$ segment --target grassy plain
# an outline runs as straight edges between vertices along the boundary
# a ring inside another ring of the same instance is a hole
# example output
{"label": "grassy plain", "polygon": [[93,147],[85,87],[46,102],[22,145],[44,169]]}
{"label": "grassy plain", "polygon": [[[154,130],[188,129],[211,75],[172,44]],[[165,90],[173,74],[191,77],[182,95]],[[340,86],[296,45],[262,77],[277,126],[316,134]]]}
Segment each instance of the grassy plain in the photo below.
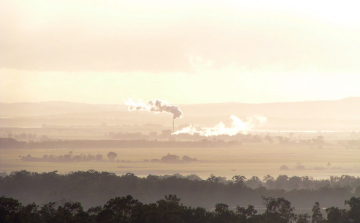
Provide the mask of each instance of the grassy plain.
{"label": "grassy plain", "polygon": [[[92,169],[99,171],[104,171],[113,172],[120,175],[130,172],[140,176],[146,176],[150,174],[158,175],[173,174],[178,173],[183,175],[196,174],[204,179],[208,177],[212,174],[229,178],[235,175],[243,175],[247,177],[255,176],[262,177],[269,174],[275,177],[279,175],[298,176],[311,176],[315,178],[327,178],[332,175],[339,176],[344,175],[360,176],[360,150],[356,149],[345,149],[335,145],[325,147],[321,149],[315,149],[308,146],[294,145],[287,145],[263,143],[255,143],[253,144],[242,144],[237,147],[225,148],[131,148],[95,149],[2,149],[0,156],[0,171],[9,173],[12,171],[24,170],[38,172],[45,172],[57,170],[61,173],[80,170],[85,171]],[[72,150],[73,155],[86,154],[102,154],[104,162],[23,162],[19,156],[25,156],[29,154],[34,157],[41,157],[45,155],[56,155],[56,156],[68,154]],[[160,163],[144,162],[143,159],[159,159],[169,153],[177,155],[181,157],[186,155],[192,158],[197,158],[198,162],[186,163]],[[118,162],[109,162],[106,155],[110,151],[117,153]],[[285,165],[290,169],[286,170],[280,170],[281,165]],[[300,165],[306,168],[304,169],[295,168]]]}

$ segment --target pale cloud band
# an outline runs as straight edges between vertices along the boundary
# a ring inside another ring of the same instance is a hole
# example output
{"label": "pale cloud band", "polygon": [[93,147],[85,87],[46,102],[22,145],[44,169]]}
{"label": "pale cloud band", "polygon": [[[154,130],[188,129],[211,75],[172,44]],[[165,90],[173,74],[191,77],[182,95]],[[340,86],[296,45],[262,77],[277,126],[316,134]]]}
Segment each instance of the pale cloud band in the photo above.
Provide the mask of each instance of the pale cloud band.
{"label": "pale cloud band", "polygon": [[237,101],[255,103],[281,101],[337,99],[360,95],[358,80],[360,72],[360,16],[356,1],[344,1],[337,3],[318,1],[156,1],[74,1],[46,0],[26,1],[6,0],[0,2],[0,90],[0,101],[7,102],[63,100],[93,103],[123,103],[122,98],[135,97],[147,99],[164,98],[175,103],[204,103]]}
{"label": "pale cloud band", "polygon": [[[109,0],[105,5],[102,1],[76,1],[72,2],[39,0],[34,2],[12,1],[3,1],[0,13],[1,18],[0,23],[1,36],[0,48],[2,55],[0,66],[4,68],[38,71],[53,71],[76,72],[82,71],[109,72],[193,72],[195,62],[203,66],[219,69],[233,65],[250,69],[263,69],[270,66],[276,66],[288,71],[295,71],[300,68],[336,71],[360,72],[360,65],[357,60],[360,54],[360,31],[355,22],[360,16],[352,16],[351,5],[344,8],[328,3],[324,5],[316,1],[293,4],[285,3],[289,1],[276,1],[271,4],[261,1],[255,4],[250,1],[226,1],[221,3],[217,1],[201,1],[177,3],[167,3],[163,1],[156,1],[151,4],[141,1],[130,3]],[[336,12],[337,20],[331,16]]]}

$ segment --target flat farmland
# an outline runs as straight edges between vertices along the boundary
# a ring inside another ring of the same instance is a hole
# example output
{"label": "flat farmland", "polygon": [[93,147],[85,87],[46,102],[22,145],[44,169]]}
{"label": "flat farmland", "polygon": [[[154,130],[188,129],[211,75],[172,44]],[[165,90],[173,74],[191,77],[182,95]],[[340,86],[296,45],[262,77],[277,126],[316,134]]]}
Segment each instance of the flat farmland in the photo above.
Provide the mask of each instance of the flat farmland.
{"label": "flat farmland", "polygon": [[[157,175],[168,175],[178,173],[184,175],[195,174],[205,179],[212,174],[229,178],[235,175],[243,175],[247,177],[256,176],[261,178],[268,174],[275,177],[279,175],[298,176],[311,176],[318,179],[327,178],[332,175],[337,176],[345,175],[360,176],[360,150],[356,149],[344,149],[334,145],[326,146],[321,149],[315,149],[308,146],[256,143],[252,144],[243,144],[237,147],[223,148],[118,148],[98,149],[94,148],[86,149],[2,149],[0,152],[0,171],[9,173],[13,171],[25,170],[35,172],[47,172],[56,170],[60,173],[67,173],[73,171],[86,171],[91,169],[116,173],[118,176],[129,172],[139,176],[146,176],[150,174]],[[89,154],[94,155],[101,154],[103,157],[103,161],[82,162],[26,162],[21,159],[22,156],[42,157],[45,155],[61,156],[70,153],[71,150],[73,156],[82,154],[86,155]],[[176,155],[180,157],[186,155],[192,158],[197,158],[198,161],[187,163],[178,163],[146,162],[143,160],[159,159],[168,154]],[[114,161],[109,161],[106,155],[110,152],[115,152],[117,156]],[[288,170],[279,170],[282,165],[288,166]]]}

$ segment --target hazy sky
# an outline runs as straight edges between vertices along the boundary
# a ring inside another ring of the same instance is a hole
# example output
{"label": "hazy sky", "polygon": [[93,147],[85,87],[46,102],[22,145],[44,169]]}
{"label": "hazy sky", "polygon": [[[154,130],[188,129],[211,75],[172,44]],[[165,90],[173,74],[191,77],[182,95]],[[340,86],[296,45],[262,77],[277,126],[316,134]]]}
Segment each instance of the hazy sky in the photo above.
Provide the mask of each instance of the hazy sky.
{"label": "hazy sky", "polygon": [[358,1],[288,1],[239,1],[140,1],[38,0],[30,1],[2,0],[0,6],[0,102],[49,101],[57,100],[96,103],[123,103],[125,98],[131,97],[145,100],[159,98],[174,103],[242,102],[257,103],[284,101],[328,100],[360,96],[360,14]]}

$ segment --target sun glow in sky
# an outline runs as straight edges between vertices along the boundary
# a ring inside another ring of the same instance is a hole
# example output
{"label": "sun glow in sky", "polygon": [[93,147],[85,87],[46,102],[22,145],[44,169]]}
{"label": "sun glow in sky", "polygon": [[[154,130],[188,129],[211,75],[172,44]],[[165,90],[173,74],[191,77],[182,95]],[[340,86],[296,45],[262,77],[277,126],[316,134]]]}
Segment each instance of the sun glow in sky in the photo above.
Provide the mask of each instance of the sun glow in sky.
{"label": "sun glow in sky", "polygon": [[344,1],[333,3],[326,1],[98,1],[62,1],[58,0],[14,1],[6,0],[0,2],[0,102],[46,101],[71,101],[93,103],[121,103],[128,97],[147,99],[161,98],[173,103],[198,103],[237,102],[260,103],[284,101],[329,100],[360,96],[360,23],[359,4],[355,1]]}

